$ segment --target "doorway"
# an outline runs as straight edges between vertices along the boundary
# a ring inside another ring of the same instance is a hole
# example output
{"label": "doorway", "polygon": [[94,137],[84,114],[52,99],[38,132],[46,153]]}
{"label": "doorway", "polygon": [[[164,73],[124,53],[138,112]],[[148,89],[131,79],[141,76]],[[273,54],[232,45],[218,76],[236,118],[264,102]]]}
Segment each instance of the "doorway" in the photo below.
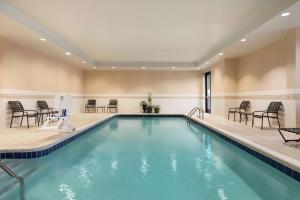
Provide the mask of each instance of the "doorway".
{"label": "doorway", "polygon": [[205,112],[207,113],[211,113],[211,72],[207,72],[204,74],[205,82]]}

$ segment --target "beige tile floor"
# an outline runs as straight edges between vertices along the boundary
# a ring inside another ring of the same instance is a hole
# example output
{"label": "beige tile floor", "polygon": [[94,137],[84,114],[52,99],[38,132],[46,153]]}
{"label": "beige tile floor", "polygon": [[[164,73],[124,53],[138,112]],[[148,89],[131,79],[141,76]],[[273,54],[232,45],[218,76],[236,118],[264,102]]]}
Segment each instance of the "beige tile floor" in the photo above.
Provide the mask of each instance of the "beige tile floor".
{"label": "beige tile floor", "polygon": [[[248,123],[248,126],[235,122],[209,116],[205,116],[205,120],[195,119],[215,130],[237,141],[286,165],[300,172],[300,143],[295,143],[285,144],[276,129],[271,129],[261,130],[257,127],[253,128]],[[40,149],[49,146],[62,140],[67,137],[71,137],[69,133],[61,133],[54,131],[39,131],[37,127],[32,127],[28,130],[25,126],[24,128],[0,129],[0,152]],[[113,115],[97,114],[82,114],[78,115],[72,116],[72,120],[78,131],[82,130],[97,123],[98,122],[112,116]],[[291,133],[291,137],[295,137],[295,135]]]}
{"label": "beige tile floor", "polygon": [[[70,133],[62,133],[55,131],[39,131],[39,127],[33,126],[29,129],[25,126],[21,127],[0,129],[0,152],[13,151],[29,150],[40,149],[46,147],[59,141],[71,135]],[[77,131],[79,131],[89,126],[91,126],[100,121],[112,116],[108,114],[103,114],[81,113],[83,114],[71,116],[71,120],[75,127]]]}

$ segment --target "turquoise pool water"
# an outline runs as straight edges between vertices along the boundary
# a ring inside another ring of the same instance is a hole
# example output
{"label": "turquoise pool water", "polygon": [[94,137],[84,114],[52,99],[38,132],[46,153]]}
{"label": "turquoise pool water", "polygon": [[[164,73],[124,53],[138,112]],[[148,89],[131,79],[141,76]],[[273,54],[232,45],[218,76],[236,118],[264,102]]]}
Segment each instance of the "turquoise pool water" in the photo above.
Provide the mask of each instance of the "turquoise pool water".
{"label": "turquoise pool water", "polygon": [[[17,174],[24,176],[25,180],[25,194],[26,200],[118,200],[122,199],[135,200],[265,200],[293,200],[300,199],[300,184],[294,180],[252,156],[213,134],[207,129],[197,124],[192,123],[188,127],[184,118],[178,117],[116,117],[93,129],[78,139],[45,157],[29,160],[5,160],[6,164],[12,168]],[[19,199],[19,185],[1,172],[0,176],[1,190],[0,199],[11,200]]]}

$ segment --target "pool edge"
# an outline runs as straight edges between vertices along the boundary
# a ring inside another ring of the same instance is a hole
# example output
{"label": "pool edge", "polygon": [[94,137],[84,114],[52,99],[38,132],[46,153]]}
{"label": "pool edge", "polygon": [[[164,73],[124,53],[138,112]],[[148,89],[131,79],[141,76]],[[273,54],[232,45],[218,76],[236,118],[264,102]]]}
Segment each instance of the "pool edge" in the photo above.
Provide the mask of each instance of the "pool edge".
{"label": "pool edge", "polygon": [[[90,130],[116,117],[174,117],[181,117],[187,119],[189,118],[183,114],[115,114],[106,118],[98,120],[83,127],[75,133],[67,137],[61,139],[51,144],[41,147],[31,149],[0,152],[0,159],[32,159],[41,157],[46,156],[50,154],[83,135],[84,135]],[[270,153],[263,150],[258,147],[241,140],[236,137],[227,135],[224,131],[203,122],[197,120],[193,118],[190,118],[193,122],[200,125],[212,130],[212,133],[216,135],[239,148],[283,173],[297,181],[300,182],[300,177],[299,166],[296,166],[289,162],[279,157],[274,155],[270,155]],[[290,166],[285,166],[288,164]]]}

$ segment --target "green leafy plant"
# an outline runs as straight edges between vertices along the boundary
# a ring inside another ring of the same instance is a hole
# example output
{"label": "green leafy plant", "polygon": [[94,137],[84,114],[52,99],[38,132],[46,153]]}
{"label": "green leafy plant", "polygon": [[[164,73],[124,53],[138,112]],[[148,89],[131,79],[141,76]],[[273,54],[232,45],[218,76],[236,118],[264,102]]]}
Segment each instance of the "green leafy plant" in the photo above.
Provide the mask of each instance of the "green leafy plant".
{"label": "green leafy plant", "polygon": [[140,102],[140,106],[142,107],[143,111],[143,113],[146,113],[147,109],[147,105],[148,105],[147,101],[144,100]]}
{"label": "green leafy plant", "polygon": [[156,113],[160,113],[160,106],[159,105],[155,105],[154,108],[154,112]]}
{"label": "green leafy plant", "polygon": [[147,101],[144,100],[140,102],[140,106],[143,106],[148,104]]}

